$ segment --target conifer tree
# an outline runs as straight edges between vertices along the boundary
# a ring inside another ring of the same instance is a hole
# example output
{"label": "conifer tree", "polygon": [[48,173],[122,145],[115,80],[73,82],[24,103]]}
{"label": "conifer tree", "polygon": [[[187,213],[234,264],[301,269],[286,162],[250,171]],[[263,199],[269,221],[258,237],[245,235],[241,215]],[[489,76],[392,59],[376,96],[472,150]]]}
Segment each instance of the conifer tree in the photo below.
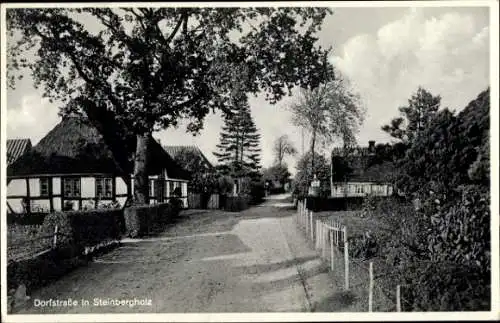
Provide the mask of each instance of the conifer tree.
{"label": "conifer tree", "polygon": [[220,141],[217,146],[218,152],[213,153],[218,159],[219,167],[223,174],[229,175],[235,178],[249,177],[255,179],[259,176],[260,162],[260,154],[261,150],[259,146],[260,135],[252,118],[246,94],[243,93],[233,96],[233,106],[230,112],[225,115],[225,122],[220,135]]}

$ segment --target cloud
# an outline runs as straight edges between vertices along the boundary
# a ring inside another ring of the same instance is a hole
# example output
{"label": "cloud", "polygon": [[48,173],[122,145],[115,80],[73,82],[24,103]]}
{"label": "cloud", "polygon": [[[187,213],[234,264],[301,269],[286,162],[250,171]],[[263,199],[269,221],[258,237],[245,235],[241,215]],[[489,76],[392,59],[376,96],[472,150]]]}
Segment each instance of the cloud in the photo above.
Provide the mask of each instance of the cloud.
{"label": "cloud", "polygon": [[376,33],[355,35],[345,42],[342,52],[330,58],[332,63],[346,76],[351,80],[361,95],[367,107],[368,115],[359,137],[361,142],[371,139],[383,140],[388,138],[379,128],[398,114],[397,107],[404,104],[419,85],[442,97],[442,105],[457,110],[461,109],[481,91],[489,85],[489,31],[488,22],[482,21],[470,14],[451,11],[438,16],[426,17],[421,9],[414,8],[409,10],[399,19],[389,22],[378,29]]}
{"label": "cloud", "polygon": [[58,108],[47,100],[35,94],[24,95],[18,102],[17,108],[7,109],[7,118],[6,122],[8,138],[27,138],[31,139],[33,146],[43,137],[60,121],[60,117],[58,115]]}

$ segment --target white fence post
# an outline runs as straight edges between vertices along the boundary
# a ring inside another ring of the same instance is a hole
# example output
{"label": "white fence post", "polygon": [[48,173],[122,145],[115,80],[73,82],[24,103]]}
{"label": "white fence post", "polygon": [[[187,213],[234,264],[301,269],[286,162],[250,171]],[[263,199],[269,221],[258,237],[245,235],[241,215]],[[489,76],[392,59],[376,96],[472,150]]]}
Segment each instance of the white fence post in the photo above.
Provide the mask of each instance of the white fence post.
{"label": "white fence post", "polygon": [[[317,232],[318,222],[317,218],[314,222],[315,231]],[[314,243],[314,247],[316,250],[317,246],[317,234],[315,237]]]}
{"label": "white fence post", "polygon": [[349,288],[349,257],[348,246],[348,242],[345,242],[344,245],[344,252],[345,270],[345,289],[348,290]]}
{"label": "white fence post", "polygon": [[304,213],[305,220],[305,224],[306,238],[309,234],[309,212],[307,208],[306,207]]}
{"label": "white fence post", "polygon": [[334,252],[333,239],[333,235],[334,231],[332,230],[328,233],[330,233],[330,249],[331,267],[331,271],[334,271]]}
{"label": "white fence post", "polygon": [[323,254],[323,258],[326,258],[326,247],[328,239],[326,224],[327,223],[323,223],[323,248],[322,252]]}
{"label": "white fence post", "polygon": [[373,262],[370,262],[369,265],[369,299],[368,303],[369,307],[369,312],[372,312],[373,310],[373,283],[374,285],[373,276]]}
{"label": "white fence post", "polygon": [[314,240],[314,236],[313,223],[313,213],[314,212],[310,211],[310,218],[311,234],[311,241],[313,244]]}
{"label": "white fence post", "polygon": [[53,239],[53,248],[56,248],[57,247],[57,243],[58,229],[58,225],[55,226],[55,227]]}
{"label": "white fence post", "polygon": [[396,292],[396,302],[397,312],[401,312],[401,294],[400,285],[397,285]]}

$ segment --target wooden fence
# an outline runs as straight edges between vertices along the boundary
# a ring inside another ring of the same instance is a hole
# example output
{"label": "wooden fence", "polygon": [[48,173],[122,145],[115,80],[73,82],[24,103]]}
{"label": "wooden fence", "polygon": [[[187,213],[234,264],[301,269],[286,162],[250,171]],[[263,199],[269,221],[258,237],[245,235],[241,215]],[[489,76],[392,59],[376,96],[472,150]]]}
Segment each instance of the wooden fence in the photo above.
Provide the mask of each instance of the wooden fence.
{"label": "wooden fence", "polygon": [[188,208],[193,209],[200,209],[204,208],[209,209],[219,209],[220,205],[220,199],[219,194],[211,194],[209,198],[208,199],[206,207],[203,206],[202,194],[200,193],[192,193],[188,194]]}
{"label": "wooden fence", "polygon": [[[298,201],[296,214],[294,218],[296,223],[305,233],[306,237],[312,244],[314,249],[318,251],[320,258],[328,262],[331,271],[343,272],[344,278],[344,289],[348,290],[353,287],[350,285],[350,265],[360,266],[360,264],[349,257],[349,244],[347,232],[347,227],[336,221],[315,215],[313,212],[307,209],[305,201]],[[369,262],[368,268],[364,267],[362,268],[367,271],[367,281],[363,285],[367,285],[368,293],[368,311],[373,312],[374,294],[374,288],[378,287],[381,292],[388,298],[392,299],[391,295],[380,286],[375,284],[376,279],[382,277],[386,278],[391,274],[380,274],[375,277],[373,262]],[[402,311],[401,301],[407,302],[401,295],[401,289],[404,285],[397,285],[395,292],[395,308],[398,312]]]}

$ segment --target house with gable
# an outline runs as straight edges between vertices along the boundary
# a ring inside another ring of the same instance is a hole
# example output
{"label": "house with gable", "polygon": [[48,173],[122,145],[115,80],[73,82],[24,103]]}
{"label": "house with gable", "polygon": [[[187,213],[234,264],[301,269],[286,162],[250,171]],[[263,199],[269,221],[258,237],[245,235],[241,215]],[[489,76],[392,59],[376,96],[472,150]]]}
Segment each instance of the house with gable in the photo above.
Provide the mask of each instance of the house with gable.
{"label": "house with gable", "polygon": [[[214,167],[212,163],[208,160],[201,150],[197,146],[193,145],[169,145],[165,146],[165,144],[163,147],[168,154],[173,158],[175,159],[177,156],[186,151],[191,153],[199,157],[202,162],[203,160],[203,166],[204,166],[206,170],[214,169]],[[181,165],[179,166],[183,166],[185,165]]]}
{"label": "house with gable", "polygon": [[[127,163],[118,163],[100,133],[85,118],[69,116],[62,119],[39,143],[7,167],[7,202],[8,212],[16,213],[49,212],[67,209],[79,210],[114,205],[124,206],[129,203],[133,195],[133,159],[129,158]],[[149,193],[150,203],[166,202],[173,196],[174,188],[180,188],[182,202],[187,208],[187,185],[189,176],[152,137],[149,149]]]}
{"label": "house with gable", "polygon": [[392,177],[394,169],[394,165],[389,161],[384,161],[376,162],[375,141],[369,141],[369,145],[364,147],[337,147],[332,150],[331,163],[331,197],[336,198],[357,198],[369,195],[374,196],[393,196],[394,190],[392,183]]}

